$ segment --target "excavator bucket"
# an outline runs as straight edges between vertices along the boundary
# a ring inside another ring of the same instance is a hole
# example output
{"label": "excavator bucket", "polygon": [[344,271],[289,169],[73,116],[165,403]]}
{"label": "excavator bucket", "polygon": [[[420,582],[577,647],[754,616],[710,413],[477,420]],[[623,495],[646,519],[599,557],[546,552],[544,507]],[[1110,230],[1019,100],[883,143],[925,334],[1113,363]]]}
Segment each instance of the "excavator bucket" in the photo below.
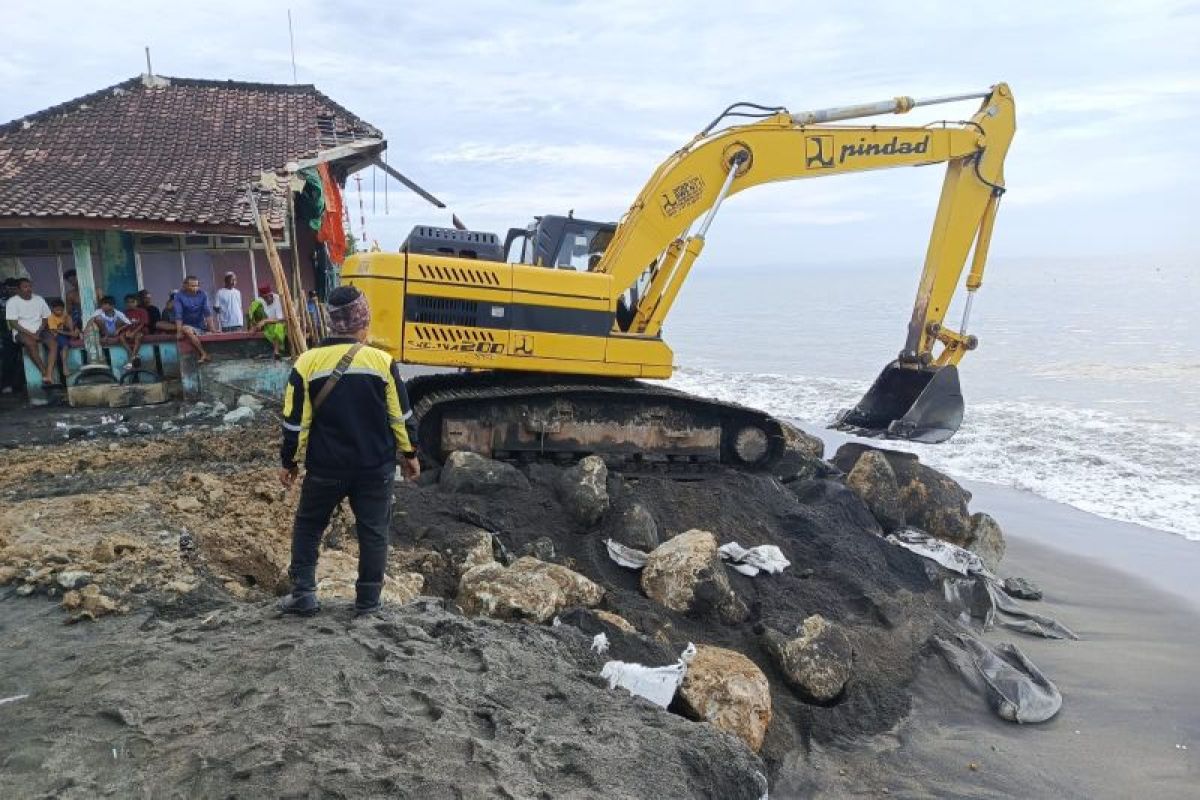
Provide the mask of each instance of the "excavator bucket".
{"label": "excavator bucket", "polygon": [[895,438],[927,443],[939,443],[950,439],[961,425],[964,409],[957,369],[954,365],[937,368],[913,368],[894,361],[885,367],[869,390],[855,407],[842,412],[831,427],[857,435],[875,438]]}

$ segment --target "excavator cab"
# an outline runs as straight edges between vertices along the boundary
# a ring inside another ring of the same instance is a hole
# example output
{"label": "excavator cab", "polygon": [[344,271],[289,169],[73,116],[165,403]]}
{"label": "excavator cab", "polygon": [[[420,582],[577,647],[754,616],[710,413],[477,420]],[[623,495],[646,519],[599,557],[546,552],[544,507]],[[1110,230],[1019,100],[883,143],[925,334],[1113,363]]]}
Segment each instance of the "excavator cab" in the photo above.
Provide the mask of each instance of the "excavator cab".
{"label": "excavator cab", "polygon": [[574,218],[573,213],[566,216],[550,215],[538,217],[525,228],[512,228],[507,233],[504,250],[507,262],[579,271],[591,271],[603,255],[616,230],[616,224]]}

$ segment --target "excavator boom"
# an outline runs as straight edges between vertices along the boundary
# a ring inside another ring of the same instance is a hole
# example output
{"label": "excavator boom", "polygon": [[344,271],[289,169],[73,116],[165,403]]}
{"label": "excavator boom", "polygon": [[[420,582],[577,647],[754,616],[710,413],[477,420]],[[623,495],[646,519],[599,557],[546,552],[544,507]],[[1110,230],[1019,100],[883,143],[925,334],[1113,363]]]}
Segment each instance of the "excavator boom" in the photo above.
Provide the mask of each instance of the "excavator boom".
{"label": "excavator boom", "polygon": [[[858,434],[943,442],[957,430],[964,412],[956,365],[978,342],[966,332],[966,314],[958,331],[947,326],[945,317],[973,250],[966,307],[981,284],[998,201],[1004,190],[1003,162],[1015,131],[1015,108],[1009,87],[1001,83],[984,92],[916,100],[904,96],[879,103],[802,112],[735,104],[658,167],[617,225],[562,217],[542,217],[527,229],[512,229],[503,247],[495,234],[417,227],[399,254],[370,253],[353,256],[343,268],[343,280],[363,288],[375,309],[371,339],[402,361],[413,364],[543,374],[562,398],[587,398],[590,434],[571,421],[566,451],[602,450],[622,421],[605,415],[605,398],[618,397],[626,412],[638,406],[636,390],[597,389],[595,379],[668,378],[673,370],[673,355],[661,331],[725,198],[762,184],[905,166],[946,164],[946,172],[904,345],[856,407],[842,414],[835,426]],[[439,384],[438,393],[451,393],[459,415],[431,415],[443,420],[443,447],[452,427],[474,448],[521,449],[529,441],[543,442],[584,406],[554,405],[521,380],[520,389],[488,394],[487,405],[476,405],[463,393],[483,397],[477,379],[470,389]],[[772,425],[726,431],[721,420],[749,420],[744,413],[685,404],[657,393],[654,414],[639,416],[642,432],[620,446],[676,452],[665,442],[695,440],[695,429],[706,426],[708,447],[723,460],[732,452],[745,463],[756,453],[773,451],[759,439],[780,436]],[[982,101],[970,120],[920,126],[852,125],[849,120],[974,99]],[[496,421],[490,432],[464,431],[465,419],[477,413]],[[721,127],[727,117],[758,115],[754,123]],[[526,403],[494,414],[504,396]],[[516,430],[521,423],[538,429],[532,438]],[[673,414],[672,426],[652,421]],[[695,457],[695,447],[675,453]]]}

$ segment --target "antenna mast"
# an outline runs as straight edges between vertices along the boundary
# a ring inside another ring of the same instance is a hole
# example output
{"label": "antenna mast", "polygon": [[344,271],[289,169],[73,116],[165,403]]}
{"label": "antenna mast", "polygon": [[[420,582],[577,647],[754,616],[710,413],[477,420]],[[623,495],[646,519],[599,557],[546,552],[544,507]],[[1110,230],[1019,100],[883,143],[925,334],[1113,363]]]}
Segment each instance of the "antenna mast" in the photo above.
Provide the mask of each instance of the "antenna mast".
{"label": "antenna mast", "polygon": [[289,40],[293,78],[293,84],[297,83],[297,77],[293,29],[290,7],[287,11],[288,22]]}
{"label": "antenna mast", "polygon": [[147,45],[145,51],[147,74],[149,77],[153,78],[153,72],[151,64],[150,49]]}

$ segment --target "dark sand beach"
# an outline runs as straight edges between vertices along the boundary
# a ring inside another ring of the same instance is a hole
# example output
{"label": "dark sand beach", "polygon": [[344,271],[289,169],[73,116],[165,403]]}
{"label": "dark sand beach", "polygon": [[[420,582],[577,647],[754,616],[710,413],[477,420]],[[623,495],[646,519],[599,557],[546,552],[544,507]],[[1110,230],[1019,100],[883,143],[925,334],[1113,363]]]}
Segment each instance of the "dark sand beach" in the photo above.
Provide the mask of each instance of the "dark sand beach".
{"label": "dark sand beach", "polygon": [[975,482],[964,484],[974,493],[973,506],[988,509],[1004,526],[1009,547],[1000,572],[1030,578],[1045,590],[1044,601],[1028,604],[1074,629],[1080,641],[1041,640],[1004,632],[991,632],[988,639],[1014,641],[1058,686],[1064,697],[1061,713],[1045,724],[1019,726],[994,718],[981,699],[953,690],[955,676],[931,658],[915,686],[913,715],[866,747],[814,749],[809,771],[797,762],[795,783],[777,785],[772,796],[880,796],[884,788],[891,797],[945,797],[1196,798],[1200,790],[1200,547],[1182,537],[1099,517],[1024,493]]}

